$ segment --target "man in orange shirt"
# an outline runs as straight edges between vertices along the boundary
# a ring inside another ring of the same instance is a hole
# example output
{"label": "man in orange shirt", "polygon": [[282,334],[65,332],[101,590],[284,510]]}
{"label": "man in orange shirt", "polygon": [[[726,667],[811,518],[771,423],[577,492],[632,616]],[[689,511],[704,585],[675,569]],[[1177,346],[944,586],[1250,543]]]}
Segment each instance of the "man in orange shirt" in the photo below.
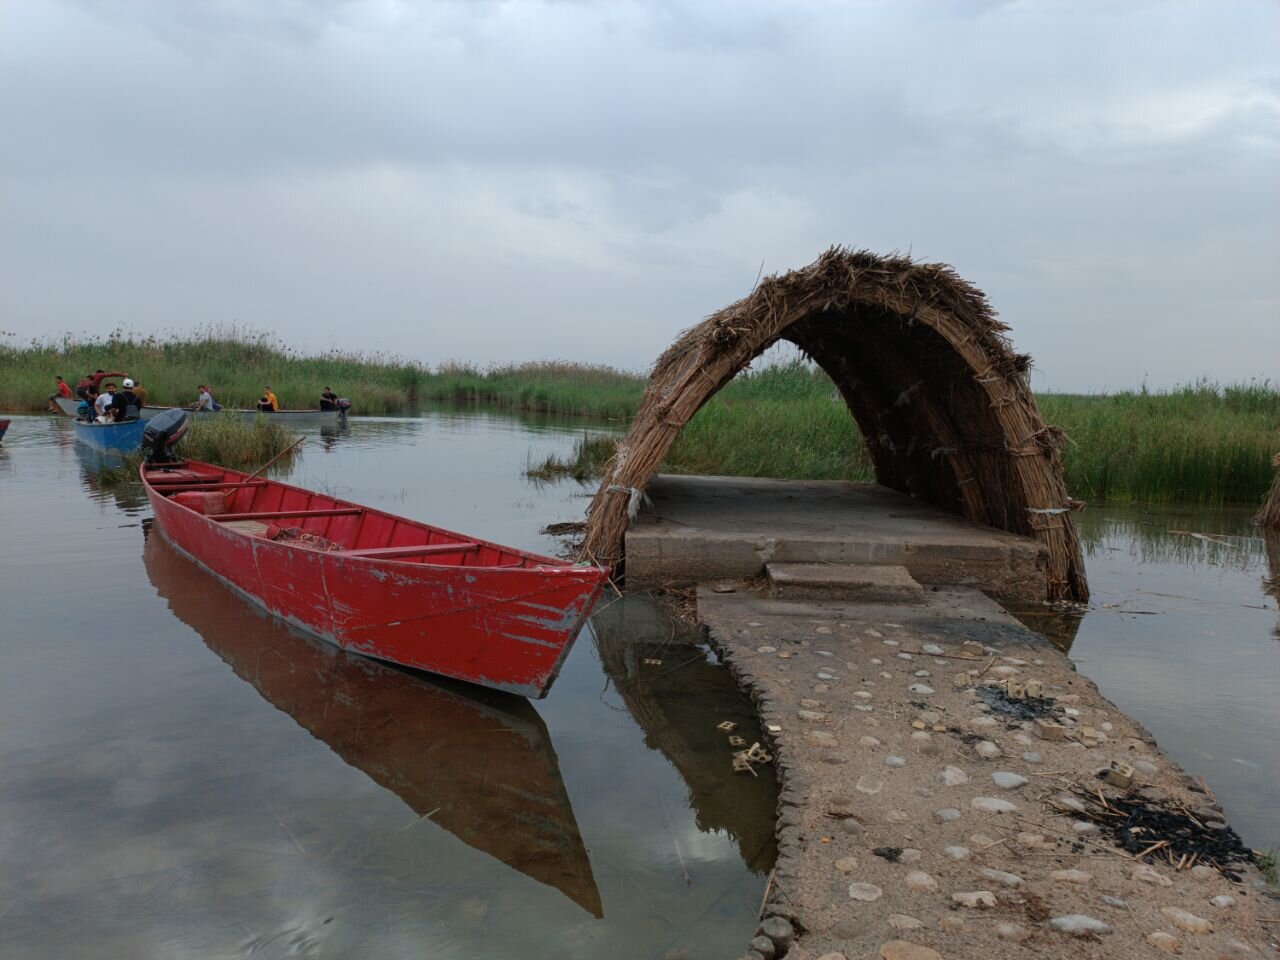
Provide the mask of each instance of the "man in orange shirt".
{"label": "man in orange shirt", "polygon": [[278,412],[278,401],[270,386],[267,384],[264,388],[264,392],[263,397],[270,406],[272,412]]}

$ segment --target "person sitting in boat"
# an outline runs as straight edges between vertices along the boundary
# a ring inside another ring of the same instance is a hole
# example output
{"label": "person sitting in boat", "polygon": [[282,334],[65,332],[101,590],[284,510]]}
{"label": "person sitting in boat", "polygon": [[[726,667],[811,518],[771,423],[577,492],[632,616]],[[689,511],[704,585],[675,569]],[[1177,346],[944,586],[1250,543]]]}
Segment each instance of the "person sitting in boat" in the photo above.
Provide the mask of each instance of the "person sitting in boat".
{"label": "person sitting in boat", "polygon": [[80,422],[89,423],[93,422],[94,415],[93,412],[93,405],[89,399],[81,398],[77,406],[75,419]]}
{"label": "person sitting in boat", "polygon": [[101,423],[108,423],[113,422],[112,409],[113,409],[116,387],[115,383],[108,383],[104,392],[99,394],[94,403],[96,422]]}
{"label": "person sitting in boat", "polygon": [[333,411],[338,409],[338,397],[329,386],[325,386],[320,398],[320,409],[323,411]]}
{"label": "person sitting in boat", "polygon": [[269,404],[271,412],[277,412],[279,408],[278,401],[276,396],[269,385],[265,385],[264,390],[263,399]]}
{"label": "person sitting in boat", "polygon": [[138,400],[139,410],[146,405],[147,393],[140,380],[135,378],[134,381],[133,392],[136,396]]}
{"label": "person sitting in boat", "polygon": [[87,374],[78,382],[75,393],[83,399],[87,399],[91,389],[94,394],[99,394],[102,388],[101,384],[104,379],[111,377],[125,377],[126,373],[118,372],[107,373],[100,368],[92,374]]}
{"label": "person sitting in boat", "polygon": [[141,405],[133,389],[135,382],[127,377],[122,384],[122,390],[114,394],[111,409],[112,418],[117,422],[135,421],[140,418]]}
{"label": "person sitting in boat", "polygon": [[197,401],[193,408],[197,412],[215,412],[221,409],[221,405],[216,402],[212,396],[210,389],[207,385],[198,385],[199,396]]}
{"label": "person sitting in boat", "polygon": [[49,400],[51,404],[58,399],[68,399],[72,397],[72,392],[70,387],[61,376],[55,376],[55,392],[49,395]]}
{"label": "person sitting in boat", "polygon": [[267,396],[259,397],[256,407],[259,413],[270,413],[275,411]]}

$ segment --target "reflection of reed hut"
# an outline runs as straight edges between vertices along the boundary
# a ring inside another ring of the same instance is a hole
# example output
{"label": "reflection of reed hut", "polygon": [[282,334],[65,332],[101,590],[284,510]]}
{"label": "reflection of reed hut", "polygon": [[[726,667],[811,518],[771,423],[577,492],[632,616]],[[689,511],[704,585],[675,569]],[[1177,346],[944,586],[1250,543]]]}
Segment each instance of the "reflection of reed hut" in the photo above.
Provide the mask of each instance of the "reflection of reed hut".
{"label": "reflection of reed hut", "polygon": [[1044,423],[1027,384],[1029,358],[1013,351],[983,294],[942,264],[917,264],[906,258],[833,248],[808,267],[762,281],[749,296],[719,311],[686,333],[658,359],[642,404],[591,505],[583,553],[595,559],[618,561],[635,491],[644,490],[679,432],[706,401],[778,340],[796,344],[831,377],[859,427],[880,483],[986,525],[1035,538],[1048,549],[1045,594],[1050,599],[1086,600],[1088,591],[1058,451],[1062,432]]}
{"label": "reflection of reed hut", "polygon": [[[1267,558],[1267,570],[1263,585],[1264,590],[1280,606],[1280,527],[1275,528],[1263,528],[1262,532]],[[1275,631],[1277,639],[1280,639],[1280,623],[1278,623]]]}
{"label": "reflection of reed hut", "polygon": [[[661,635],[664,630],[637,629],[636,615],[657,617],[656,608],[637,610],[623,600],[600,610],[592,617],[592,628],[601,664],[629,712],[644,732],[646,746],[662,753],[678,771],[689,790],[689,802],[699,829],[706,833],[723,832],[733,839],[746,866],[760,874],[769,868],[775,851],[774,820],[778,790],[771,770],[757,777],[733,772],[727,734],[717,729],[716,723],[729,717],[726,712],[714,713],[716,699],[742,704],[738,732],[745,732],[751,714],[750,705],[739,697],[727,670],[707,660],[697,646],[678,643],[668,646],[637,641],[637,635]],[[646,659],[661,659],[661,665],[646,664]]]}

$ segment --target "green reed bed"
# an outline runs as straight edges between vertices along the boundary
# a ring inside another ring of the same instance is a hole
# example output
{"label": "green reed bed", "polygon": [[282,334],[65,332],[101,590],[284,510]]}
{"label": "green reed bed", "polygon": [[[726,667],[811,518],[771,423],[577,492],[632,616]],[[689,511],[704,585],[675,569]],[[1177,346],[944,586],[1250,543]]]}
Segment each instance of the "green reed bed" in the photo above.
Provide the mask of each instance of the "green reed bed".
{"label": "green reed bed", "polygon": [[419,385],[419,398],[473,404],[486,404],[523,410],[629,420],[638,409],[646,382],[645,378],[606,367],[555,362],[541,362],[491,368],[486,370],[464,365],[447,365],[426,376]]}
{"label": "green reed bed", "polygon": [[[269,336],[221,328],[159,339],[118,333],[98,341],[63,338],[18,347],[0,340],[0,409],[42,410],[56,372],[73,383],[87,370],[115,368],[142,378],[153,404],[191,403],[197,383],[210,383],[218,400],[228,406],[251,406],[269,382],[285,407],[315,407],[324,385],[351,399],[357,414],[392,412],[418,400],[608,418],[623,426],[637,411],[648,378],[602,366],[547,362],[485,368],[449,363],[436,368],[399,358],[338,352],[305,356]],[[1092,395],[1038,394],[1037,400],[1046,420],[1065,429],[1072,442],[1062,451],[1068,488],[1077,498],[1259,503],[1273,481],[1270,455],[1280,448],[1280,386],[1267,382],[1223,386],[1204,381],[1169,391],[1142,391]],[[687,425],[662,468],[669,471],[821,479],[870,480],[871,468],[853,421],[826,374],[800,361],[748,371],[727,385]],[[528,465],[531,471],[597,476],[610,441],[584,442],[580,459]]]}
{"label": "green reed bed", "polygon": [[[179,442],[177,450],[181,457],[239,469],[254,470],[288,448],[297,439],[286,427],[265,417],[259,417],[249,424],[237,415],[200,415],[192,418],[187,432]],[[99,483],[108,487],[137,481],[142,455],[140,451],[124,456],[120,466],[105,468],[98,473]],[[289,454],[277,461],[267,472],[288,465],[293,457]]]}
{"label": "green reed bed", "polygon": [[[1166,392],[1128,392],[1104,395],[1041,395],[1036,398],[1047,421],[1064,427],[1070,439],[1062,454],[1068,490],[1086,500],[1190,501],[1204,503],[1258,503],[1272,483],[1271,453],[1280,447],[1280,389],[1268,383],[1222,387],[1204,382]],[[668,472],[866,481],[873,478],[872,467],[853,420],[826,376],[799,363],[745,374],[726,386],[684,427],[661,469]],[[562,472],[576,477],[598,476],[612,438],[579,443],[579,457],[558,463]]]}
{"label": "green reed bed", "polygon": [[197,384],[208,383],[223,406],[252,408],[268,383],[284,408],[316,408],[325,385],[352,401],[355,414],[395,413],[418,401],[492,405],[522,410],[629,419],[638,407],[646,379],[606,367],[561,363],[532,363],[483,369],[450,363],[433,370],[424,364],[395,357],[335,351],[318,355],[304,355],[270,335],[254,334],[231,327],[156,338],[118,332],[101,339],[77,339],[70,335],[20,346],[0,340],[0,410],[44,410],[57,373],[74,386],[81,376],[98,368],[139,378],[148,391],[148,404],[185,405],[195,401]]}
{"label": "green reed bed", "polygon": [[54,374],[61,375],[73,387],[82,375],[100,368],[110,372],[121,371],[141,381],[147,390],[149,403],[160,405],[186,405],[196,401],[198,384],[209,383],[217,400],[225,406],[252,407],[269,383],[284,408],[317,408],[322,389],[329,385],[341,396],[348,397],[357,411],[370,414],[391,412],[406,406],[427,371],[420,365],[395,358],[335,352],[313,356],[303,355],[270,336],[249,334],[230,327],[189,334],[177,334],[163,339],[117,333],[101,339],[77,339],[70,336],[18,346],[0,341],[0,410],[43,410],[54,387]]}

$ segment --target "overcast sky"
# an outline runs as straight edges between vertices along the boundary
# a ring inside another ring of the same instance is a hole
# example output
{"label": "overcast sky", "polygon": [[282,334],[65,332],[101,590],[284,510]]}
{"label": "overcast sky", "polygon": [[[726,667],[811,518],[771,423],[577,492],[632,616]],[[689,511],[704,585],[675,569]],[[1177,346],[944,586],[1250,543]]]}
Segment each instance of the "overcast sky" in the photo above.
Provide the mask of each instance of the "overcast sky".
{"label": "overcast sky", "polygon": [[644,370],[678,332],[750,290],[757,276],[805,265],[832,243],[947,262],[985,291],[1037,367],[1036,388],[1116,389],[1197,379],[1280,378],[1280,2],[1080,2],[517,2],[6,0],[0,4],[0,328],[20,340],[51,333],[166,332],[222,323],[277,333],[293,346],[392,353],[431,363],[568,359]]}

